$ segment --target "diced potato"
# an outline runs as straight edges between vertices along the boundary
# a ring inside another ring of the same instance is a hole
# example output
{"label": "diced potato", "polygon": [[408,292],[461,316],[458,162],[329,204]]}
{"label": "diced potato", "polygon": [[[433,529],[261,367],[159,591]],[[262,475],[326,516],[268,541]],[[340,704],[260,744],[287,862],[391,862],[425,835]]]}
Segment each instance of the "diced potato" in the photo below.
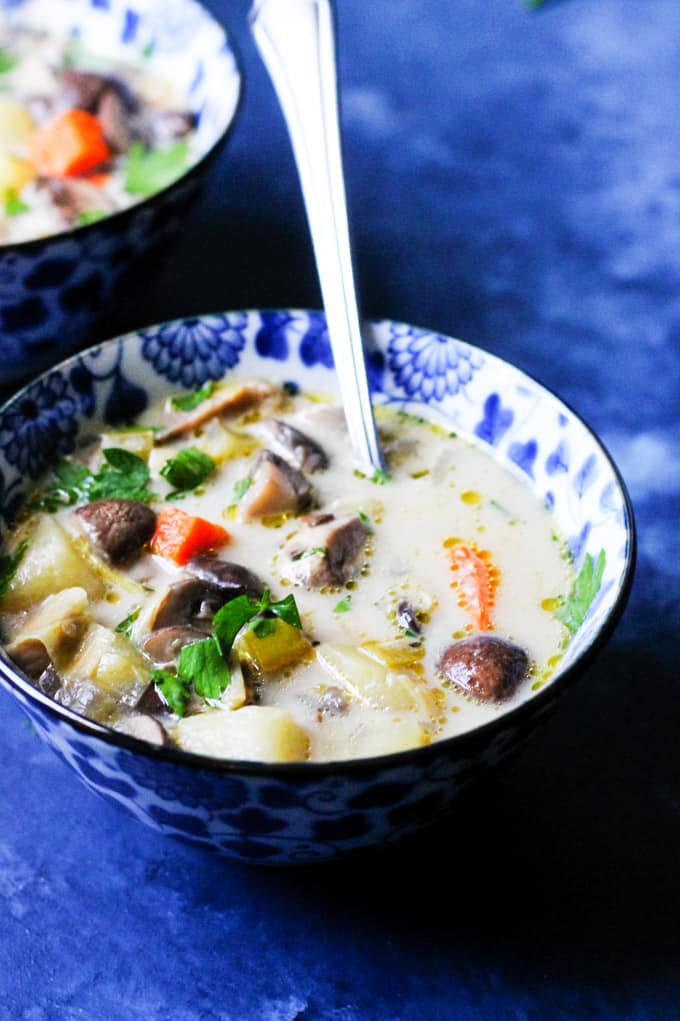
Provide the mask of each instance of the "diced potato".
{"label": "diced potato", "polygon": [[89,620],[87,612],[89,601],[86,591],[81,587],[73,587],[48,596],[29,616],[8,646],[8,651],[21,662],[24,651],[30,643],[41,642],[50,660],[59,670],[74,653]]}
{"label": "diced potato", "polygon": [[220,705],[227,709],[235,710],[241,708],[245,703],[247,699],[247,693],[243,673],[238,658],[232,650],[229,663],[231,679],[229,684],[220,697]]}
{"label": "diced potato", "polygon": [[415,648],[408,644],[398,641],[387,642],[369,641],[360,646],[362,652],[391,670],[402,670],[415,669],[420,665],[424,655],[424,649],[421,644]]}
{"label": "diced potato", "polygon": [[280,619],[276,618],[265,622],[274,629],[260,637],[255,630],[249,629],[243,632],[236,642],[236,651],[241,658],[247,660],[259,673],[273,673],[312,657],[312,646],[301,630]]}
{"label": "diced potato", "polygon": [[358,701],[377,709],[406,710],[419,710],[429,715],[424,687],[407,673],[390,671],[384,664],[351,645],[325,643],[316,648],[317,658],[322,667]]}
{"label": "diced potato", "polygon": [[147,461],[154,444],[154,434],[152,430],[138,429],[129,429],[102,434],[100,451],[111,448],[118,448],[134,454]]}
{"label": "diced potato", "polygon": [[118,634],[100,624],[94,623],[87,630],[77,656],[73,659],[64,672],[66,679],[72,678],[81,681],[92,681],[100,691],[120,698],[126,696],[128,702],[135,700],[142,692],[148,683],[150,675],[149,667],[141,654],[124,635]]}
{"label": "diced potato", "polygon": [[307,735],[295,722],[289,713],[279,708],[260,706],[247,706],[235,711],[215,710],[184,718],[175,726],[174,733],[180,747],[188,751],[218,758],[229,758],[253,761],[284,762],[305,760],[309,753],[309,740]]}
{"label": "diced potato", "polygon": [[383,719],[372,721],[370,726],[357,735],[352,748],[352,757],[368,757],[389,754],[420,746],[429,743],[430,738],[428,733],[414,717],[401,717],[397,718],[388,716]]}
{"label": "diced potato", "polygon": [[33,166],[29,161],[20,158],[9,153],[0,151],[0,196],[4,202],[10,193],[20,193],[26,184],[35,179],[36,172]]}
{"label": "diced potato", "polygon": [[28,609],[52,594],[67,588],[83,587],[90,599],[97,599],[103,594],[104,586],[102,579],[93,566],[80,556],[69,536],[52,516],[41,515],[29,523],[28,527],[17,535],[17,542],[27,538],[29,545],[12,580],[2,604],[2,609],[11,612]]}
{"label": "diced potato", "polygon": [[229,430],[219,419],[215,418],[206,423],[194,444],[198,449],[212,458],[216,463],[220,464],[228,460],[249,456],[258,448],[259,442],[255,437]]}
{"label": "diced potato", "polygon": [[18,147],[22,147],[35,129],[35,125],[28,111],[24,105],[8,96],[0,94],[0,147],[4,151],[13,151]]}

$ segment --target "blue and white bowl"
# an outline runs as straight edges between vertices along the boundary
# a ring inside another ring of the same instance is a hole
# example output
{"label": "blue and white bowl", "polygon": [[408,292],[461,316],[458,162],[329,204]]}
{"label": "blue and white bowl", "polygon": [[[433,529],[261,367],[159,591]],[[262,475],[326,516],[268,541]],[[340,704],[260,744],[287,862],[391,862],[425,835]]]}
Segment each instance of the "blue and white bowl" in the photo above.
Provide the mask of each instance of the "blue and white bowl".
{"label": "blue and white bowl", "polygon": [[166,74],[188,99],[190,108],[197,118],[196,159],[177,181],[141,202],[90,225],[25,242],[0,245],[0,388],[35,374],[82,345],[113,304],[134,293],[158,266],[199,188],[209,164],[225,141],[239,105],[241,83],[235,57],[223,27],[195,0],[42,0],[0,0],[0,22],[76,37],[95,53],[132,63],[139,62],[142,52],[153,52],[148,66],[161,75]]}
{"label": "blue and white bowl", "polygon": [[[165,747],[157,748],[85,719],[41,694],[1,652],[0,683],[16,698],[39,732],[92,790],[111,799],[152,828],[235,859],[274,865],[328,858],[366,846],[388,844],[418,830],[452,808],[458,792],[472,779],[519,747],[608,637],[623,609],[632,580],[635,540],[631,507],[620,476],[603,447],[581,420],[549,391],[507,363],[461,341],[399,323],[380,321],[366,326],[370,379],[376,402],[392,403],[442,424],[471,439],[524,480],[553,509],[559,529],[569,540],[578,566],[586,555],[606,550],[606,568],[600,592],[555,677],[525,703],[470,732],[412,750],[377,758],[331,763],[266,764],[214,760]],[[80,434],[90,434],[99,426],[127,421],[159,397],[224,377],[233,369],[323,392],[337,391],[324,315],[305,311],[247,311],[194,317],[148,328],[86,351],[41,377],[10,400],[0,412],[0,517],[9,524],[29,489],[55,458],[72,451]]]}

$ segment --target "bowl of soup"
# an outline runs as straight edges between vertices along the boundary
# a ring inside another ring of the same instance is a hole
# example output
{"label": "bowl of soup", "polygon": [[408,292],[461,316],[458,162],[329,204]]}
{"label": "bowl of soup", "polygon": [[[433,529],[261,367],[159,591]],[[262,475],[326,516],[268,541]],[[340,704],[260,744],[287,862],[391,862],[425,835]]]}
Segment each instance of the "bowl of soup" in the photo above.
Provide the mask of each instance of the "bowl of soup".
{"label": "bowl of soup", "polygon": [[0,507],[4,540],[0,572],[1,682],[44,738],[90,787],[160,831],[236,859],[273,864],[310,861],[399,840],[451,810],[460,789],[522,744],[609,636],[625,604],[634,568],[634,524],[624,484],[606,451],[578,416],[542,386],[499,358],[454,338],[388,320],[367,324],[368,368],[387,470],[367,475],[354,468],[323,314],[310,311],[231,311],[152,326],[77,355],[21,390],[0,412]]}
{"label": "bowl of soup", "polygon": [[106,311],[136,292],[156,269],[196,197],[207,168],[225,140],[237,110],[241,78],[225,31],[196,0],[141,0],[95,4],[85,0],[13,0],[0,6],[0,385],[27,378],[87,342],[88,332],[105,322]]}

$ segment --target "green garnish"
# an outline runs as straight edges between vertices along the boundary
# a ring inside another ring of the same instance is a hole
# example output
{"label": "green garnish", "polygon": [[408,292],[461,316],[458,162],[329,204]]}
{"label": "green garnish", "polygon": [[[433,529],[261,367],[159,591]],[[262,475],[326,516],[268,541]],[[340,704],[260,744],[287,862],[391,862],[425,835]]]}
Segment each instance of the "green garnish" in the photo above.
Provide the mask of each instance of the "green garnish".
{"label": "green garnish", "polygon": [[266,589],[259,601],[244,595],[230,601],[220,608],[214,618],[214,636],[186,645],[181,651],[178,670],[179,676],[187,685],[192,683],[196,693],[205,698],[217,699],[230,683],[231,676],[228,664],[228,657],[237,635],[249,621],[259,638],[275,631],[274,622],[270,616],[264,617],[265,613],[272,614],[292,626],[301,629],[301,622],[294,596],[290,594],[280,601],[271,601],[269,590]]}
{"label": "green garnish", "polygon": [[129,637],[131,636],[132,626],[139,616],[141,611],[141,606],[137,605],[130,612],[114,629],[116,633],[124,634]]}
{"label": "green garnish", "polygon": [[350,611],[352,607],[351,604],[352,597],[351,594],[338,602],[333,609],[333,613],[345,613]]}
{"label": "green garnish", "polygon": [[384,485],[391,481],[391,476],[386,470],[382,469],[376,469],[371,477],[371,481],[376,484],[380,485]]}
{"label": "green garnish", "polygon": [[189,411],[193,410],[211,396],[215,388],[215,383],[211,380],[199,389],[186,394],[176,395],[171,398],[170,402],[173,409],[183,411]]}
{"label": "green garnish", "polygon": [[245,477],[238,480],[234,483],[233,495],[232,499],[234,503],[238,503],[241,500],[252,484],[253,479],[249,477]]}
{"label": "green garnish", "polygon": [[578,630],[584,621],[590,607],[600,588],[606,562],[606,555],[605,550],[601,549],[596,561],[592,554],[587,554],[569,596],[563,604],[557,611],[555,615],[567,628],[573,634]]}
{"label": "green garnish", "polygon": [[6,216],[11,217],[23,213],[28,212],[30,207],[21,199],[15,189],[9,188],[5,192],[4,211]]}
{"label": "green garnish", "polygon": [[122,498],[148,502],[156,496],[146,488],[150,475],[148,467],[141,457],[119,448],[109,448],[103,451],[105,462],[98,472],[93,473],[83,464],[62,457],[55,466],[48,484],[30,505],[32,510],[45,510],[52,513],[61,507],[74,505],[80,501],[89,502],[101,499]]}
{"label": "green garnish", "polygon": [[12,70],[18,64],[18,58],[4,50],[0,50],[0,74],[6,73]]}
{"label": "green garnish", "polygon": [[292,561],[298,561],[319,554],[325,555],[328,551],[327,547],[323,546],[316,547],[313,547],[292,556]]}
{"label": "green garnish", "polygon": [[189,152],[189,140],[183,139],[164,149],[148,149],[139,141],[133,142],[129,150],[125,183],[125,189],[129,194],[146,196],[154,194],[174,182],[183,172],[187,164]]}
{"label": "green garnish", "polygon": [[0,556],[0,599],[4,598],[8,590],[10,584],[29,545],[28,540],[22,540],[13,552]]}
{"label": "green garnish", "polygon": [[145,59],[150,59],[154,52],[155,48],[155,40],[151,40],[141,49],[141,56]]}
{"label": "green garnish", "polygon": [[179,451],[176,456],[167,460],[160,472],[161,476],[175,489],[167,495],[169,500],[180,499],[203,483],[208,476],[214,471],[216,464],[212,458],[195,447],[188,447]]}
{"label": "green garnish", "polygon": [[369,534],[373,532],[373,524],[369,516],[362,511],[358,511],[358,515],[360,519],[365,526],[366,530]]}
{"label": "green garnish", "polygon": [[151,675],[151,679],[163,696],[171,710],[182,718],[185,712],[186,706],[191,696],[189,685],[180,677],[166,670],[156,668]]}
{"label": "green garnish", "polygon": [[76,226],[86,226],[96,222],[107,216],[107,212],[104,210],[96,208],[81,210],[76,219]]}

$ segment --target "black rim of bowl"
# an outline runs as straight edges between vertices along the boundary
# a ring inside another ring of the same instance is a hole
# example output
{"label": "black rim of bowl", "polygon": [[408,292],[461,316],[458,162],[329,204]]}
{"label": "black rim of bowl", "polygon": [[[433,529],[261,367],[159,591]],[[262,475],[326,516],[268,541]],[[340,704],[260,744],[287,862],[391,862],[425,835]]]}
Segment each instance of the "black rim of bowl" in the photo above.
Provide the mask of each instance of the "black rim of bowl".
{"label": "black rim of bowl", "polygon": [[[51,715],[89,736],[99,738],[108,744],[153,759],[157,759],[190,769],[222,774],[236,773],[256,776],[270,776],[274,773],[290,779],[317,779],[327,775],[372,773],[385,768],[404,766],[416,757],[422,761],[459,752],[462,757],[470,750],[489,743],[502,731],[520,726],[550,707],[566,688],[584,672],[611,636],[625,609],[633,582],[637,551],[637,536],[632,502],[620,471],[603,442],[571,406],[535,377],[498,356],[477,347],[485,354],[510,367],[564,406],[586,431],[594,443],[602,452],[620,488],[625,509],[628,540],[624,568],[616,601],[591,642],[566,669],[535,694],[514,708],[499,713],[498,717],[463,733],[435,740],[426,745],[373,757],[320,761],[266,762],[232,759],[218,759],[186,751],[171,745],[156,746],[93,721],[57,703],[22,676],[0,646],[0,671],[7,683]],[[137,336],[137,331],[95,345],[65,360],[38,376],[0,406],[0,416],[31,386],[54,371],[61,371],[80,356]],[[250,309],[218,314],[256,314],[265,310]],[[212,313],[200,313],[199,318]]]}
{"label": "black rim of bowl", "polygon": [[205,17],[221,31],[223,44],[231,54],[238,79],[236,100],[231,117],[218,136],[202,156],[184,171],[176,179],[150,195],[121,210],[117,210],[92,223],[69,228],[38,237],[0,245],[0,260],[6,255],[15,253],[20,254],[30,253],[31,248],[43,247],[71,238],[81,239],[93,232],[105,230],[110,227],[114,231],[140,212],[149,207],[183,183],[192,179],[207,169],[229,138],[239,115],[243,100],[244,88],[244,76],[241,58],[227,29],[204,4],[194,0],[201,9]]}

